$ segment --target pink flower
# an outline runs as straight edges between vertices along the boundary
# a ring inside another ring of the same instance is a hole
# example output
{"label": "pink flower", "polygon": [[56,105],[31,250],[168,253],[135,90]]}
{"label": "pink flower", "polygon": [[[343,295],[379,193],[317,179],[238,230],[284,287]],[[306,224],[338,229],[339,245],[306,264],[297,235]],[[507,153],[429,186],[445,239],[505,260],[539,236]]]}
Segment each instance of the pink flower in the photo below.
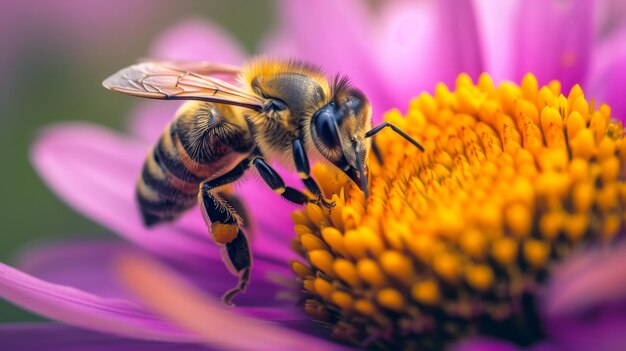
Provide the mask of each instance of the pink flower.
{"label": "pink flower", "polygon": [[[236,283],[220,261],[218,250],[210,241],[198,210],[193,210],[173,224],[144,229],[134,198],[135,181],[148,150],[178,106],[169,102],[146,102],[139,105],[129,121],[129,136],[84,123],[69,123],[47,128],[33,145],[32,161],[46,183],[73,208],[133,243],[89,241],[64,242],[28,250],[14,268],[0,263],[0,296],[16,305],[65,324],[115,335],[107,336],[56,324],[0,327],[2,347],[45,347],[56,341],[61,346],[77,343],[109,342],[121,349],[159,348],[202,349],[193,342],[224,348],[267,349],[297,345],[303,349],[331,349],[340,346],[312,335],[316,330],[292,300],[277,299],[286,288],[277,283],[276,276],[290,276],[288,260],[295,256],[288,247],[294,227],[288,215],[293,209],[271,191],[253,181],[243,181],[238,190],[250,209],[257,228],[252,250],[256,259],[249,291],[237,298],[237,308],[228,310],[201,294],[217,297]],[[613,116],[624,116],[626,105],[620,95],[626,83],[626,52],[621,44],[626,33],[621,27],[601,36],[594,24],[591,0],[549,4],[538,1],[508,2],[493,9],[493,2],[446,1],[392,2],[381,6],[375,18],[358,1],[329,1],[323,2],[281,1],[279,27],[267,41],[263,54],[299,57],[323,66],[330,73],[345,73],[373,100],[375,121],[389,108],[406,106],[410,98],[422,90],[432,90],[437,82],[452,84],[458,73],[466,72],[475,79],[481,71],[489,71],[497,80],[510,79],[519,81],[524,73],[532,70],[543,84],[554,78],[562,81],[566,92],[575,82],[613,107]],[[554,278],[542,300],[548,344],[540,347],[573,350],[584,345],[591,348],[605,341],[606,350],[626,343],[610,326],[623,326],[626,314],[622,312],[626,288],[618,285],[607,291],[612,282],[624,280],[626,272],[622,269],[623,246],[603,256],[593,254],[568,262]],[[159,58],[182,58],[241,64],[246,53],[222,30],[197,19],[175,26],[158,39],[150,55]],[[170,297],[196,296],[191,306],[204,313],[206,328],[198,328],[198,320],[187,321],[177,317],[176,309],[158,308],[169,300],[152,292],[158,289]],[[464,350],[477,350],[488,344],[494,350],[516,349],[512,346],[489,340],[478,340],[459,346]],[[129,253],[138,270],[122,264],[122,282],[114,265],[119,254]],[[137,251],[161,262],[157,265],[135,257]],[[572,343],[569,337],[573,329],[586,344]],[[595,323],[589,322],[587,312],[596,310]],[[161,288],[156,279],[158,272],[165,274]],[[246,343],[246,335],[257,335],[253,343]],[[259,335],[260,330],[281,338]],[[34,334],[43,336],[35,340],[27,337]],[[210,335],[211,329],[224,332]]]}

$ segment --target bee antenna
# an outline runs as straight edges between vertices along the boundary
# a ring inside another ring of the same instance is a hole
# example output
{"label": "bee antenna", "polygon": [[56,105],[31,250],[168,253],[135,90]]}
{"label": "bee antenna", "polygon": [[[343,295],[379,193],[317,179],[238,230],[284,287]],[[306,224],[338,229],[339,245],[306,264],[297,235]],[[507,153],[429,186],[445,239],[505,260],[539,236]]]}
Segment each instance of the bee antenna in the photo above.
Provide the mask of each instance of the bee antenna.
{"label": "bee antenna", "polygon": [[384,122],[373,128],[369,131],[365,133],[365,139],[373,136],[382,130],[386,127],[390,128],[396,133],[418,148],[421,152],[425,151],[424,147],[417,141],[400,129],[394,125],[388,122]]}

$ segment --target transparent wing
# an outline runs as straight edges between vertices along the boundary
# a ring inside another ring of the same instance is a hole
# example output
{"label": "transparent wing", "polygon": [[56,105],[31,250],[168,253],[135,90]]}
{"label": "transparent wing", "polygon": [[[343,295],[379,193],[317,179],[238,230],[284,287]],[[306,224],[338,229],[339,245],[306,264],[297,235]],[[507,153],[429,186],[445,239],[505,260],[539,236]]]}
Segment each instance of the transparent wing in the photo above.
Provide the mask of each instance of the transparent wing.
{"label": "transparent wing", "polygon": [[149,63],[163,66],[175,69],[187,71],[203,75],[213,76],[214,75],[223,75],[230,78],[235,78],[241,71],[241,66],[217,63],[209,61],[171,60],[166,60],[162,61],[151,59],[140,59],[139,63]]}
{"label": "transparent wing", "polygon": [[261,110],[264,101],[258,97],[249,94],[243,89],[217,78],[197,73],[202,72],[214,74],[220,73],[233,74],[234,66],[205,63],[181,63],[182,67],[178,67],[176,62],[144,62],[124,68],[103,81],[103,86],[113,91],[140,97],[156,99],[172,99],[201,100],[245,107],[256,110]]}

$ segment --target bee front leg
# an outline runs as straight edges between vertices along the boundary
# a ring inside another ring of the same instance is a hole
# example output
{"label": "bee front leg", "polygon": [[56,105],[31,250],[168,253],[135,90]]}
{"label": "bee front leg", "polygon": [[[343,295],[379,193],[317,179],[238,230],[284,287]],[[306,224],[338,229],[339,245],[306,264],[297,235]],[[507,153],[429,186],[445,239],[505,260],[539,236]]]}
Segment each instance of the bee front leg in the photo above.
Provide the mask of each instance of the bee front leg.
{"label": "bee front leg", "polygon": [[301,139],[294,139],[292,146],[294,162],[298,174],[306,188],[317,197],[317,202],[327,208],[331,208],[334,207],[334,202],[325,199],[317,183],[310,175],[310,168],[308,158],[302,143]]}
{"label": "bee front leg", "polygon": [[311,200],[307,195],[296,189],[291,187],[285,186],[284,180],[281,177],[261,156],[253,158],[252,162],[262,178],[269,187],[285,199],[295,204],[301,205],[317,201],[315,200]]}
{"label": "bee front leg", "polygon": [[206,223],[210,226],[210,230],[213,240],[222,247],[222,259],[231,272],[239,278],[238,285],[221,296],[224,303],[230,305],[233,298],[239,293],[245,291],[249,281],[250,271],[252,264],[252,257],[246,236],[240,228],[242,222],[239,216],[232,208],[229,203],[217,194],[217,188],[239,179],[250,166],[249,160],[244,160],[228,173],[202,184],[199,195],[199,204]]}

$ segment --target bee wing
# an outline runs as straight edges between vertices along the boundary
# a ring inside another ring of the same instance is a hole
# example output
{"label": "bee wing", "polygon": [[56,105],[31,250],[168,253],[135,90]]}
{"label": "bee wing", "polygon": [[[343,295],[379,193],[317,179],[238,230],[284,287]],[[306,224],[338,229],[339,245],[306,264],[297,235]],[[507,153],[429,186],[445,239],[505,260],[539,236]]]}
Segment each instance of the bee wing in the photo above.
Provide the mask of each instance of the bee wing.
{"label": "bee wing", "polygon": [[[200,100],[226,104],[240,106],[260,111],[263,105],[263,100],[248,93],[243,89],[216,78],[203,75],[187,69],[194,65],[190,63],[186,66],[178,67],[173,63],[163,62],[144,62],[124,68],[103,81],[103,86],[113,91],[140,97],[156,99],[174,99]],[[203,72],[217,73],[216,69],[220,68],[225,73],[235,68],[225,65],[211,65],[207,63],[200,63],[196,68],[203,68]]]}
{"label": "bee wing", "polygon": [[242,70],[240,66],[217,63],[209,61],[199,61],[177,60],[168,60],[162,61],[146,59],[140,59],[139,63],[149,63],[169,67],[176,69],[187,71],[203,75],[222,75],[229,76],[232,78],[236,77]]}

